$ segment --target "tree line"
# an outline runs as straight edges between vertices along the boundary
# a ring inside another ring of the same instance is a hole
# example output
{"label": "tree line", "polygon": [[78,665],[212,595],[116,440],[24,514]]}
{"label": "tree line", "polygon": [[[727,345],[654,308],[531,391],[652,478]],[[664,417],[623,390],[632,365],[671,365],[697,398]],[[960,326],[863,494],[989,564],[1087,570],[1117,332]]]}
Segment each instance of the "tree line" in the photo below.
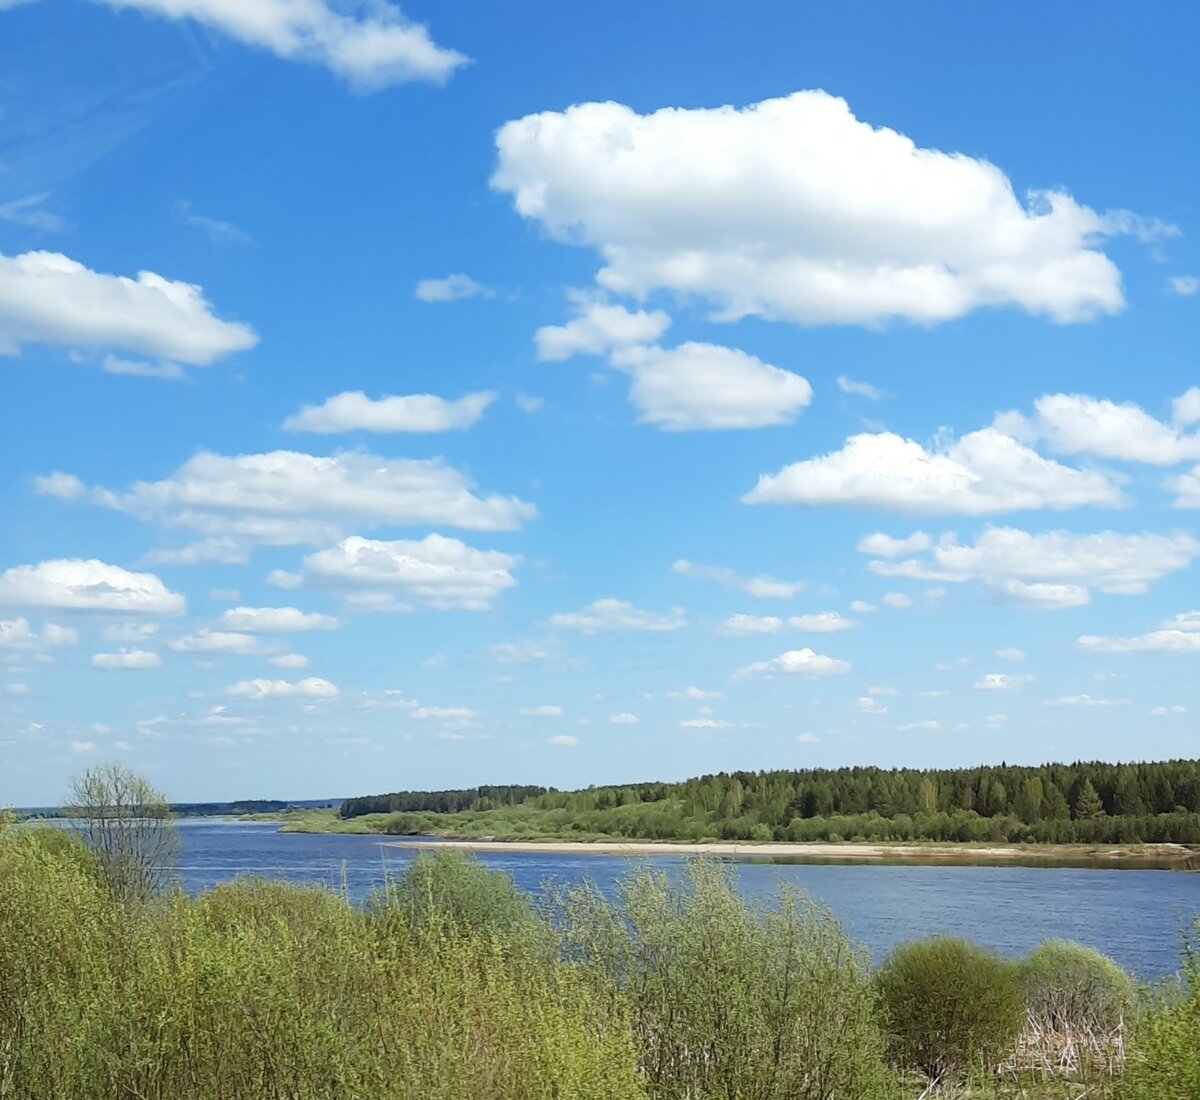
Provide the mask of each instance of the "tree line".
{"label": "tree line", "polygon": [[[343,820],[370,814],[407,815],[414,830],[431,815],[484,815],[508,822],[519,820],[538,833],[569,832],[657,839],[795,840],[882,839],[905,840],[1200,844],[1200,760],[1177,760],[1164,762],[1117,764],[1094,762],[1032,766],[983,766],[965,769],[885,769],[870,767],[719,773],[672,783],[640,783],[565,791],[533,786],[486,786],[450,791],[408,791],[348,799],[339,809]],[[394,832],[410,831],[398,820]]]}

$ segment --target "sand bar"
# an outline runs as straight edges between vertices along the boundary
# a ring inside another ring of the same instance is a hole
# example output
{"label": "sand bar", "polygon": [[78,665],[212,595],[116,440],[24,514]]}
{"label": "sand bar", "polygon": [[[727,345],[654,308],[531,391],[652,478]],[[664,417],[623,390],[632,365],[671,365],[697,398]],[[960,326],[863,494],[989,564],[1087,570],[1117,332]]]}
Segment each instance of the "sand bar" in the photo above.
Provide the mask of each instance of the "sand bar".
{"label": "sand bar", "polygon": [[528,841],[470,840],[442,840],[423,838],[386,841],[386,845],[398,848],[428,850],[454,849],[478,853],[584,855],[619,857],[707,855],[734,858],[839,861],[910,860],[914,862],[994,862],[998,863],[1076,860],[1089,863],[1120,862],[1142,862],[1155,865],[1180,864],[1200,858],[1198,849],[1173,844],[1103,847],[1064,845],[1038,847],[906,844],[836,843],[796,843],[768,842],[745,844],[723,842],[699,843]]}

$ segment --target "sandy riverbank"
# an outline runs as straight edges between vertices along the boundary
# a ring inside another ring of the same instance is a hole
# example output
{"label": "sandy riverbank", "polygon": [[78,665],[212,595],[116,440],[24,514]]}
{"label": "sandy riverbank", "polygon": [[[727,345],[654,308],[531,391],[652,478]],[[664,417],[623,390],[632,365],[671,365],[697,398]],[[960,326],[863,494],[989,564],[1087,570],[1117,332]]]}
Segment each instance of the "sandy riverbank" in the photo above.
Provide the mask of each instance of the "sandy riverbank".
{"label": "sandy riverbank", "polygon": [[699,843],[526,841],[401,839],[386,842],[388,846],[409,849],[453,849],[480,853],[582,855],[627,857],[698,855],[803,861],[889,861],[923,863],[1065,863],[1161,866],[1181,865],[1200,860],[1200,850],[1180,845],[1099,846],[1078,845],[1050,845],[1033,847],[938,844],[802,843],[769,842],[749,844],[719,842]]}

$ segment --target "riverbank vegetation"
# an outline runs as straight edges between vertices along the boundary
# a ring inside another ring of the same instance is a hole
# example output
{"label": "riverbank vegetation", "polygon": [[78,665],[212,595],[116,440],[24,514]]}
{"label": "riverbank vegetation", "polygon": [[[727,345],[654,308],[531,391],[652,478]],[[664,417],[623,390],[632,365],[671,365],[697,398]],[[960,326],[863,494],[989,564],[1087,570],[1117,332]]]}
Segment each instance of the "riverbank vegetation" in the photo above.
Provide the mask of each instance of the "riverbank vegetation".
{"label": "riverbank vegetation", "polygon": [[1200,1094],[1200,953],[1184,951],[1184,980],[1143,991],[1109,959],[1073,944],[1049,944],[1015,962],[961,941],[937,938],[899,947],[877,967],[845,937],[830,911],[787,889],[765,904],[742,898],[731,866],[698,859],[676,876],[635,868],[611,897],[594,886],[550,887],[537,900],[462,852],[424,854],[360,908],[333,892],[252,878],[192,898],[168,888],[133,894],[77,832],[0,823],[0,1099],[239,1100],[379,1097],[700,1100],[914,1100],[925,1097],[1183,1100]]}
{"label": "riverbank vegetation", "polygon": [[[456,791],[404,792],[347,799],[337,813],[344,829],[406,835],[433,834],[456,838],[704,841],[836,842],[841,841],[1107,845],[1166,844],[1200,845],[1200,761],[1128,764],[1085,763],[944,770],[856,768],[824,770],[721,773],[674,783],[633,784],[565,792],[525,786],[487,786]],[[332,816],[315,814],[308,823],[315,832],[331,827]]]}

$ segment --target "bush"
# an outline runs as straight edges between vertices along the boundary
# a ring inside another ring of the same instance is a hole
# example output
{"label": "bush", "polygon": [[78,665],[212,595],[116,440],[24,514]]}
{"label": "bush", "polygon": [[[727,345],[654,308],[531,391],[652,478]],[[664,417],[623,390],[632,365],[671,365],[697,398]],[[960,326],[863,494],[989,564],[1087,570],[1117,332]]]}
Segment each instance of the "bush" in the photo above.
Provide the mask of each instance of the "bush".
{"label": "bush", "polygon": [[878,972],[876,979],[894,1060],[903,1067],[919,1070],[934,1079],[959,1075],[977,1067],[986,1069],[994,1066],[1013,1049],[1025,1018],[1019,967],[993,952],[959,939],[937,936],[896,947]]}
{"label": "bush", "polygon": [[1136,986],[1128,974],[1111,959],[1096,950],[1064,941],[1050,941],[1035,948],[1022,966],[1022,982],[1026,1006],[1031,1022],[1042,1029],[1053,1032],[1080,1032],[1105,1035],[1116,1031],[1133,1013],[1136,1003]]}
{"label": "bush", "polygon": [[867,960],[847,942],[830,911],[786,891],[775,909],[750,906],[738,892],[732,867],[712,861],[690,860],[681,883],[645,868],[632,871],[619,887],[619,901],[610,903],[593,885],[564,891],[551,899],[551,919],[561,934],[563,955],[583,972],[602,995],[627,1000],[649,1094],[660,1099],[710,1097],[749,1100],[867,1100],[889,1094],[891,1080],[885,1064],[883,1036],[877,1025]]}
{"label": "bush", "polygon": [[1193,1100],[1200,1095],[1200,917],[1193,919],[1191,933],[1184,940],[1184,982],[1180,987],[1161,991],[1140,1019],[1127,1055],[1126,1071],[1117,1092],[1117,1100]]}

